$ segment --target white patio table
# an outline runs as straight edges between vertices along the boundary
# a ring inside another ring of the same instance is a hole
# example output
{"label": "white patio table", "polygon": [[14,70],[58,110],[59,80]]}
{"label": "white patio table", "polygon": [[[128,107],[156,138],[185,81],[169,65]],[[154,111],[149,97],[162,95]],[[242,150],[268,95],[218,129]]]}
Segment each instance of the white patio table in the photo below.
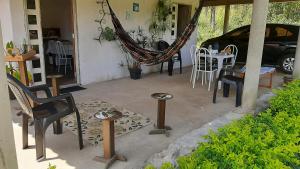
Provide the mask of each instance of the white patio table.
{"label": "white patio table", "polygon": [[[214,59],[217,59],[218,64],[217,77],[218,79],[221,69],[222,71],[224,60],[227,59],[234,58],[234,55],[233,54],[219,53],[211,53],[211,57]],[[219,82],[219,89],[221,89],[221,82]],[[197,63],[197,61],[194,62]]]}

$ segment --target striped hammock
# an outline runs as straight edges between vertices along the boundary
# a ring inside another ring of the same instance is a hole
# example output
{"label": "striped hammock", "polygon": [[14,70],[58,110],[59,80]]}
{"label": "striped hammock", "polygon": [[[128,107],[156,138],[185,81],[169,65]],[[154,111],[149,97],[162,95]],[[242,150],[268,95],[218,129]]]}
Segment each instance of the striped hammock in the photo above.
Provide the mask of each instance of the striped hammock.
{"label": "striped hammock", "polygon": [[204,1],[205,0],[200,0],[199,5],[199,6],[190,22],[181,35],[171,44],[169,48],[168,48],[163,51],[154,51],[142,48],[134,41],[124,29],[116,15],[110,5],[108,0],[106,0],[110,11],[112,22],[114,26],[117,35],[121,43],[125,48],[137,62],[138,62],[145,65],[154,65],[167,61],[173,57],[185,44],[195,29],[197,25],[199,17],[203,7]]}

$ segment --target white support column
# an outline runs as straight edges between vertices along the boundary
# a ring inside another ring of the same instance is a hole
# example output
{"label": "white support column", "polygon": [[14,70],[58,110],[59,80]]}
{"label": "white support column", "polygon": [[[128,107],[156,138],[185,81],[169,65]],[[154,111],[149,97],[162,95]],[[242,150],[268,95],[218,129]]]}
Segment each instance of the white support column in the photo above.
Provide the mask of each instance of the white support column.
{"label": "white support column", "polygon": [[294,71],[293,75],[295,79],[300,79],[300,29],[299,31],[299,35],[297,45],[295,57],[294,70]]}
{"label": "white support column", "polygon": [[254,109],[256,105],[256,101],[258,92],[259,78],[260,71],[262,58],[264,43],[266,25],[267,17],[268,10],[269,0],[254,0],[253,4],[252,21],[251,26],[249,43],[248,50],[246,68],[246,73],[245,77],[243,94],[242,107],[244,111],[248,111]]}
{"label": "white support column", "polygon": [[224,22],[223,29],[223,34],[227,33],[228,31],[230,16],[230,5],[226,5],[225,8]]}
{"label": "white support column", "polygon": [[13,133],[12,122],[11,111],[8,93],[8,89],[6,77],[4,58],[3,43],[2,33],[1,26],[0,27],[0,106],[1,110],[0,115],[1,116],[0,121],[0,169],[18,169],[16,154],[14,137]]}

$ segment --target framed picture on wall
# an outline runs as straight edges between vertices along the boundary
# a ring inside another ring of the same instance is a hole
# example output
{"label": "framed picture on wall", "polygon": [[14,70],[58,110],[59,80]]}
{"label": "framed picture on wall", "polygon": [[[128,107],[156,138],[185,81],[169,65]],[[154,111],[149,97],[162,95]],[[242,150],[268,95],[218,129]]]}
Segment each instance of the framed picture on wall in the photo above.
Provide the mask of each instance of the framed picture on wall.
{"label": "framed picture on wall", "polygon": [[139,3],[133,3],[133,11],[135,12],[139,12],[140,8],[139,10]]}

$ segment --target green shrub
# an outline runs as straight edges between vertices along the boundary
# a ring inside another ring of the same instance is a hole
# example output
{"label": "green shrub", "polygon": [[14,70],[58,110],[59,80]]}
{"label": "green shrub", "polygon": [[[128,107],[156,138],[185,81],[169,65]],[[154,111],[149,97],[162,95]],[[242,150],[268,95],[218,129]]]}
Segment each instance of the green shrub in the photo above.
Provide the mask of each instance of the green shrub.
{"label": "green shrub", "polygon": [[157,169],[152,165],[148,165],[144,168],[147,169]]}
{"label": "green shrub", "polygon": [[274,90],[276,96],[271,99],[270,104],[271,105],[270,107],[273,112],[279,112],[283,111],[287,112],[291,115],[299,115],[300,109],[300,80],[296,80],[292,82],[285,86],[285,88],[280,90]]}
{"label": "green shrub", "polygon": [[200,143],[198,147],[194,152],[187,156],[179,157],[177,160],[178,168],[181,169],[290,169],[288,168],[296,169],[300,168],[300,90],[300,79],[287,85],[284,89],[274,91],[277,95],[270,102],[271,105],[269,109],[255,117],[248,115],[242,119],[233,122],[218,130],[218,132],[212,132],[207,136],[205,136],[208,142]]}
{"label": "green shrub", "polygon": [[180,157],[178,160],[179,169],[210,168],[228,168],[232,169],[255,168],[273,168],[277,169],[291,168],[300,167],[300,158],[297,156],[300,151],[300,147],[299,143],[300,139],[300,123],[299,125],[300,116],[295,116],[291,117],[285,112],[280,112],[274,117],[271,112],[269,109],[268,111],[255,118],[251,114],[240,120],[232,123],[223,128],[219,129],[218,133],[211,132],[208,137],[207,135],[208,142],[204,143],[200,143],[199,147],[190,156]]}
{"label": "green shrub", "polygon": [[[168,163],[164,163],[161,167],[161,169],[175,169],[175,168],[171,163],[167,162]],[[144,168],[147,169],[157,169],[152,165],[148,165]]]}
{"label": "green shrub", "polygon": [[172,164],[168,162],[169,163],[164,163],[161,167],[161,169],[175,169],[173,165]]}
{"label": "green shrub", "polygon": [[56,166],[54,165],[49,164],[49,165],[48,169],[56,169]]}

